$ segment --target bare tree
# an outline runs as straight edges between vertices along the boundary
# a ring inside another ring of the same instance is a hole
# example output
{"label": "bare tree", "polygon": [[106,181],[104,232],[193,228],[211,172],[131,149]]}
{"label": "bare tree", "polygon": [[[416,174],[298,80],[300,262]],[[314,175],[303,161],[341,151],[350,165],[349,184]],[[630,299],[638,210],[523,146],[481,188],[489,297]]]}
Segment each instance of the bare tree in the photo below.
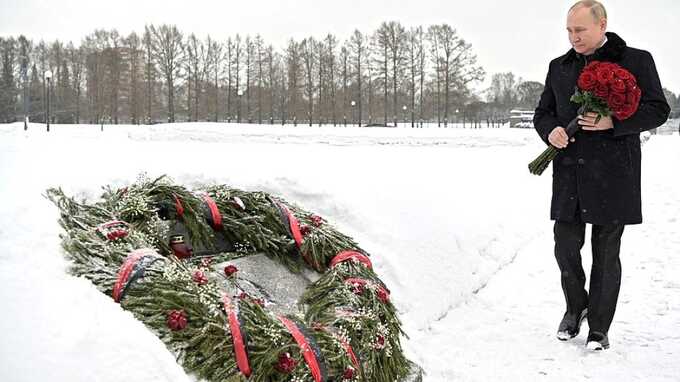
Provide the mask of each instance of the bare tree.
{"label": "bare tree", "polygon": [[420,127],[423,128],[423,122],[424,115],[423,111],[424,105],[424,96],[425,92],[424,83],[426,68],[426,51],[424,34],[422,26],[421,28],[420,26],[417,35],[419,55],[418,67],[420,88],[419,90],[420,98],[419,107],[419,111]]}
{"label": "bare tree", "polygon": [[301,42],[300,48],[302,55],[305,83],[305,95],[308,101],[308,108],[307,113],[309,126],[312,126],[312,122],[314,109],[314,103],[315,87],[314,78],[316,46],[316,41],[311,36]]}
{"label": "bare tree", "polygon": [[484,71],[476,62],[476,57],[472,52],[471,46],[463,39],[459,37],[455,29],[446,24],[432,26],[433,33],[437,35],[437,40],[439,48],[437,51],[437,59],[444,82],[444,120],[446,125],[448,118],[448,113],[452,98],[452,93],[458,103],[469,93],[468,85],[474,81],[481,81],[484,77]]}
{"label": "bare tree", "polygon": [[163,24],[158,29],[152,25],[149,28],[152,37],[153,45],[152,43],[153,52],[159,68],[164,77],[167,89],[168,107],[168,122],[175,122],[175,80],[179,77],[184,58],[184,53],[182,47],[182,35],[176,26]]}
{"label": "bare tree", "polygon": [[193,94],[193,106],[190,105],[190,111],[193,111],[193,118],[189,115],[189,120],[197,121],[201,119],[200,110],[200,97],[203,92],[203,87],[208,77],[210,69],[211,42],[209,36],[206,43],[201,42],[193,33],[187,38],[186,49],[186,59],[189,75],[188,89],[191,89],[189,94]]}
{"label": "bare tree", "polygon": [[301,67],[301,61],[300,44],[290,38],[286,54],[286,62],[288,85],[288,109],[292,117],[294,125],[297,125],[297,103],[298,97]]}
{"label": "bare tree", "polygon": [[246,96],[247,114],[248,123],[252,123],[251,104],[251,78],[253,77],[255,49],[253,41],[248,35],[245,41],[245,60],[246,82],[245,92]]}
{"label": "bare tree", "polygon": [[109,42],[106,50],[105,51],[105,58],[108,69],[109,89],[109,112],[107,117],[111,119],[115,124],[119,124],[120,110],[120,95],[122,67],[123,64],[120,50],[122,43],[119,33],[114,29],[108,33]]}
{"label": "bare tree", "polygon": [[129,79],[129,95],[128,99],[130,119],[133,124],[139,124],[143,112],[141,98],[142,98],[141,83],[140,79],[143,72],[143,67],[142,62],[144,53],[141,49],[141,40],[135,32],[132,32],[125,40],[125,44],[128,51]]}
{"label": "bare tree", "polygon": [[317,59],[317,81],[318,97],[317,104],[318,126],[322,126],[325,119],[327,119],[327,114],[325,108],[327,103],[326,96],[327,92],[326,91],[325,79],[326,63],[325,59],[326,53],[323,40],[317,42],[315,45],[315,55]]}
{"label": "bare tree", "polygon": [[342,81],[342,87],[343,97],[342,102],[343,122],[346,127],[347,121],[348,90],[349,62],[349,54],[348,43],[345,43],[340,52],[341,73]]}
{"label": "bare tree", "polygon": [[0,122],[14,122],[16,117],[16,106],[17,90],[15,74],[16,70],[16,55],[17,57],[16,41],[11,37],[6,39],[0,38]]}
{"label": "bare tree", "polygon": [[151,111],[152,103],[154,98],[153,85],[155,81],[156,68],[154,64],[153,53],[153,40],[149,26],[145,26],[145,31],[143,37],[143,43],[145,52],[144,69],[145,93],[146,116],[145,123],[150,123],[152,119]]}
{"label": "bare tree", "polygon": [[223,67],[221,64],[224,57],[223,52],[223,46],[216,40],[212,40],[209,35],[207,38],[208,52],[208,61],[212,78],[214,91],[213,95],[214,99],[214,122],[218,122],[219,118],[219,83],[220,77],[223,73]]}
{"label": "bare tree", "polygon": [[336,105],[336,90],[337,88],[335,76],[336,68],[336,51],[338,42],[336,37],[328,33],[325,40],[326,44],[325,48],[327,52],[326,56],[328,69],[328,85],[330,92],[330,106],[332,115],[333,125],[337,126]]}
{"label": "bare tree", "polygon": [[275,99],[276,77],[276,70],[275,55],[273,46],[269,45],[266,50],[266,56],[268,72],[267,82],[268,82],[270,102],[270,114],[269,119],[271,124],[275,123],[274,122],[274,111]]}
{"label": "bare tree", "polygon": [[233,58],[234,80],[234,84],[236,92],[238,105],[237,106],[237,123],[241,122],[241,98],[242,91],[240,87],[241,62],[243,59],[243,43],[241,37],[237,34],[234,40],[233,48]]}
{"label": "bare tree", "polygon": [[398,95],[399,79],[403,77],[405,54],[404,55],[406,34],[404,27],[400,23],[392,21],[392,22],[387,23],[388,40],[388,50],[390,59],[392,75],[392,90],[393,102],[392,100],[394,125],[397,126],[397,122],[399,110]]}
{"label": "bare tree", "polygon": [[[415,123],[416,95],[416,85],[419,75],[422,79],[421,66],[422,58],[424,54],[423,41],[423,30],[421,26],[416,28],[413,28],[408,32],[406,50],[406,56],[408,68],[408,84],[411,118],[411,127],[414,127]],[[420,102],[422,103],[422,82],[421,85],[421,98]],[[421,106],[421,119],[422,117],[422,104]]]}
{"label": "bare tree", "polygon": [[350,51],[351,57],[354,67],[353,67],[357,85],[356,94],[356,100],[354,100],[358,109],[358,115],[357,122],[359,126],[361,126],[362,116],[362,84],[363,74],[362,65],[364,62],[367,51],[367,41],[363,34],[359,30],[355,30],[350,39]]}
{"label": "bare tree", "polygon": [[257,76],[257,95],[258,123],[262,125],[262,118],[263,102],[262,96],[264,85],[264,73],[263,68],[265,61],[265,53],[264,42],[260,35],[258,34],[255,39],[254,47],[256,56]]}
{"label": "bare tree", "polygon": [[385,126],[387,125],[388,115],[388,102],[389,80],[389,72],[388,68],[389,58],[389,27],[387,23],[383,23],[373,35],[372,42],[374,62],[376,69],[376,77],[378,80],[378,85],[383,91],[383,106],[384,118],[383,122]]}

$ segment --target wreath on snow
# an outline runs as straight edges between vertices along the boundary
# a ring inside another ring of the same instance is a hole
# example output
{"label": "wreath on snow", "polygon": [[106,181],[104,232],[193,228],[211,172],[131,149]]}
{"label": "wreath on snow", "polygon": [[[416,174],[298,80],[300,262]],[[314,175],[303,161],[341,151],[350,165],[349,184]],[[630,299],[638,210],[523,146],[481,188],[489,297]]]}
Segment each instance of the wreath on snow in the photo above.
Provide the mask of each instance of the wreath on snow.
{"label": "wreath on snow", "polygon": [[[100,200],[93,203],[66,196],[61,189],[49,188],[46,195],[60,210],[60,224],[63,228],[62,246],[72,263],[70,273],[88,278],[100,291],[110,296],[154,332],[174,354],[186,371],[209,381],[367,381],[390,382],[404,379],[412,365],[404,356],[400,343],[403,332],[388,289],[373,270],[369,256],[349,237],[339,232],[324,219],[265,192],[248,192],[222,185],[207,186],[191,191],[163,176],[152,181],[142,174],[134,184],[116,189],[106,186]],[[295,273],[307,268],[321,275],[305,291],[298,303],[299,313],[291,315],[276,314],[266,299],[247,293],[240,286],[238,268],[229,262],[254,254],[264,254]]]}

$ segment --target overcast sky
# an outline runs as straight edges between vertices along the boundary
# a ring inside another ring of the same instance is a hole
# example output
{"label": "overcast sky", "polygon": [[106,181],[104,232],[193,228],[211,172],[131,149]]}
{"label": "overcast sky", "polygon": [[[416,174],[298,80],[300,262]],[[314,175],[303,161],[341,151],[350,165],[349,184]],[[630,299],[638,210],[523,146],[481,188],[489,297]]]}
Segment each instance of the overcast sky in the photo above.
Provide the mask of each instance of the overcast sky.
{"label": "overcast sky", "polygon": [[[492,73],[511,71],[526,80],[544,81],[549,60],[567,51],[569,47],[566,31],[566,13],[573,0],[532,0],[502,1],[480,0],[465,1],[447,0],[346,0],[340,1],[310,0],[229,0],[217,1],[195,0],[184,1],[166,0],[115,0],[105,1],[83,0],[0,0],[0,36],[16,36],[22,34],[34,39],[72,41],[77,44],[86,35],[98,28],[116,28],[122,34],[142,31],[146,23],[174,23],[185,33],[224,39],[235,34],[260,34],[277,48],[281,48],[289,38],[301,39],[308,36],[321,37],[330,32],[345,40],[355,28],[365,33],[372,33],[382,21],[399,21],[406,27],[447,23],[454,27],[464,39],[471,43],[480,63],[487,72],[487,80],[476,88],[485,87]],[[609,30],[618,33],[629,45],[650,51],[655,58],[663,86],[678,94],[680,89],[680,50],[678,41],[680,18],[680,0],[604,0],[609,16]]]}

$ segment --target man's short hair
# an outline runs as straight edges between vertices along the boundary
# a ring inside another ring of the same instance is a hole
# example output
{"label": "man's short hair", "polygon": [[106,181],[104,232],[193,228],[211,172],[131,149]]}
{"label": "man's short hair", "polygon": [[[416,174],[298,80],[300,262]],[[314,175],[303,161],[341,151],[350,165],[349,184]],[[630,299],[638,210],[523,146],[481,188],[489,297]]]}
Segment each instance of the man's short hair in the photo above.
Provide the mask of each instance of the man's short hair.
{"label": "man's short hair", "polygon": [[603,18],[607,20],[607,15],[605,7],[598,1],[594,0],[582,0],[575,3],[569,10],[570,11],[576,8],[583,7],[590,9],[591,14],[597,22]]}

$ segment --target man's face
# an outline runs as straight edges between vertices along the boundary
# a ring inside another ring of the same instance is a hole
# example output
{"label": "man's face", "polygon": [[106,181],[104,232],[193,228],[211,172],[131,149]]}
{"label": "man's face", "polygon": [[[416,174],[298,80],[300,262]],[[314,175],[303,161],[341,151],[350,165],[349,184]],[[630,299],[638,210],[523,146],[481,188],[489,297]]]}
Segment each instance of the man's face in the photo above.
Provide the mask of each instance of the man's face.
{"label": "man's face", "polygon": [[587,7],[578,7],[569,12],[567,20],[567,29],[571,45],[577,53],[588,55],[593,53],[598,48],[604,37],[607,23],[606,19],[596,20]]}

